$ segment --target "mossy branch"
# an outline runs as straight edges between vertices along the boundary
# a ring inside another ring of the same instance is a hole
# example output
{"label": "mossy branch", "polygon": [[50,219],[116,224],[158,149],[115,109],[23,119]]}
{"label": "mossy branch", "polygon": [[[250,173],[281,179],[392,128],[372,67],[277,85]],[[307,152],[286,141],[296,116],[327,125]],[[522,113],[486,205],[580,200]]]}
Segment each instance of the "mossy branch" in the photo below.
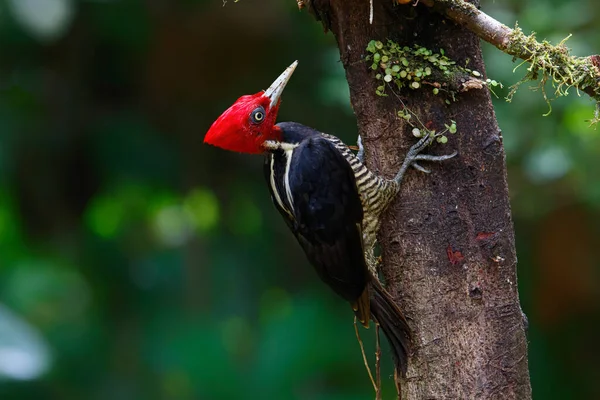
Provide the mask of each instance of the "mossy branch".
{"label": "mossy branch", "polygon": [[453,21],[466,27],[482,39],[508,54],[531,63],[528,76],[534,79],[541,73],[543,81],[550,77],[557,85],[557,91],[559,95],[565,94],[568,88],[573,87],[584,92],[600,103],[600,56],[594,55],[583,57],[577,57],[569,54],[569,49],[564,45],[564,41],[557,45],[553,45],[546,41],[538,42],[534,35],[525,35],[520,28],[511,29],[478,9],[473,5],[462,0],[420,0],[424,4],[443,14]]}
{"label": "mossy branch", "polygon": [[[565,45],[566,38],[557,45],[553,45],[547,41],[538,42],[534,34],[527,35],[517,26],[513,29],[503,24],[481,11],[475,6],[463,0],[412,0],[414,6],[422,4],[445,16],[456,23],[464,26],[483,40],[493,45],[504,52],[531,64],[525,77],[512,87],[507,99],[510,100],[518,87],[523,83],[527,81],[540,79],[540,87],[549,106],[550,102],[544,90],[544,86],[547,81],[551,81],[556,89],[556,96],[565,96],[571,87],[588,94],[596,103],[596,109],[592,120],[592,124],[600,123],[600,55],[593,55],[582,57],[573,56]],[[314,6],[315,0],[296,0],[300,9],[307,6],[317,19],[322,21],[326,30],[330,28],[330,23],[326,6],[320,11]],[[393,0],[398,4],[405,4],[411,2],[403,0]]]}

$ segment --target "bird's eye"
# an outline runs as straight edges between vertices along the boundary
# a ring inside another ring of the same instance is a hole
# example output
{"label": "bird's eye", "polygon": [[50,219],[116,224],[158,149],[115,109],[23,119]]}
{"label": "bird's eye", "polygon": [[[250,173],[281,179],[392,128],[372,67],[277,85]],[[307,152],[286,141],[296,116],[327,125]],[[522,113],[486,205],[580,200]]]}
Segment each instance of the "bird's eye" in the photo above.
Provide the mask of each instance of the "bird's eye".
{"label": "bird's eye", "polygon": [[252,112],[251,117],[252,122],[256,124],[260,123],[264,120],[265,116],[265,113],[263,107],[259,107]]}

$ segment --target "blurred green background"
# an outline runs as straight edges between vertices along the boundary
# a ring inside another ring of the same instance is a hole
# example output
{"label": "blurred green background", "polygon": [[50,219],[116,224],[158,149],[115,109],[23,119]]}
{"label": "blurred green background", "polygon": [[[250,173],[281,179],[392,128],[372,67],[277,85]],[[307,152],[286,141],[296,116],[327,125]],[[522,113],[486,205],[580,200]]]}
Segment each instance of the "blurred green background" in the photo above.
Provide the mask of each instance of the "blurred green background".
{"label": "blurred green background", "polygon": [[[229,153],[202,145],[203,136],[214,119],[240,95],[264,90],[293,59],[301,62],[285,94],[279,120],[295,120],[354,142],[357,131],[334,38],[291,0],[244,0],[240,2],[213,0],[0,0],[0,399],[365,399],[373,396],[355,339],[350,309],[321,284],[272,205],[263,180],[261,158]],[[527,90],[526,83],[510,105],[502,101],[508,90],[497,90],[496,109],[506,146],[510,188],[518,247],[521,302],[529,320],[531,376],[535,399],[600,399],[599,269],[600,265],[600,132],[588,127],[594,106],[584,95],[553,102],[551,116],[541,94]],[[573,33],[568,43],[579,56],[600,52],[600,3],[595,0],[484,1],[483,8],[497,19],[556,42]],[[488,75],[508,86],[524,75],[526,65],[515,71],[510,57],[485,44]],[[389,362],[384,373],[387,393],[391,395]],[[372,332],[364,332],[365,343],[372,345]]]}

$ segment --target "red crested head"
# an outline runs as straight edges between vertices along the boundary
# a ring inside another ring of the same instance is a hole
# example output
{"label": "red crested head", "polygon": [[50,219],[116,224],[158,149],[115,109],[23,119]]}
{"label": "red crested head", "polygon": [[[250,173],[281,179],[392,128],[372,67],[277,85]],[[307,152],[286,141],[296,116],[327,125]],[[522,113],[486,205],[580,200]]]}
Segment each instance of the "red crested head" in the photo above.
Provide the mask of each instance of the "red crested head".
{"label": "red crested head", "polygon": [[217,119],[212,125],[204,138],[204,142],[227,150],[252,154],[259,154],[265,151],[263,144],[266,140],[280,140],[281,132],[275,125],[280,102],[280,97],[285,87],[297,65],[295,60],[275,81],[267,90],[251,95],[242,96]]}

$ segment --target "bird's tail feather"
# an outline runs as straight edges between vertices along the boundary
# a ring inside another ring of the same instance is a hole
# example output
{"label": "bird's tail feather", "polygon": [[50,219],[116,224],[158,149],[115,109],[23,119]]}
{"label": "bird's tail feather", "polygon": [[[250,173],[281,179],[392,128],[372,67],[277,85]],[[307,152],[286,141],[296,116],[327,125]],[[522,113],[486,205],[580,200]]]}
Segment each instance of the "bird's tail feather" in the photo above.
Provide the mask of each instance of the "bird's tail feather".
{"label": "bird's tail feather", "polygon": [[410,329],[402,313],[389,294],[375,278],[371,283],[372,288],[370,309],[375,322],[379,324],[388,340],[391,348],[397,371],[401,372],[402,376],[405,376],[407,368],[407,361],[410,350],[410,346],[411,338]]}

